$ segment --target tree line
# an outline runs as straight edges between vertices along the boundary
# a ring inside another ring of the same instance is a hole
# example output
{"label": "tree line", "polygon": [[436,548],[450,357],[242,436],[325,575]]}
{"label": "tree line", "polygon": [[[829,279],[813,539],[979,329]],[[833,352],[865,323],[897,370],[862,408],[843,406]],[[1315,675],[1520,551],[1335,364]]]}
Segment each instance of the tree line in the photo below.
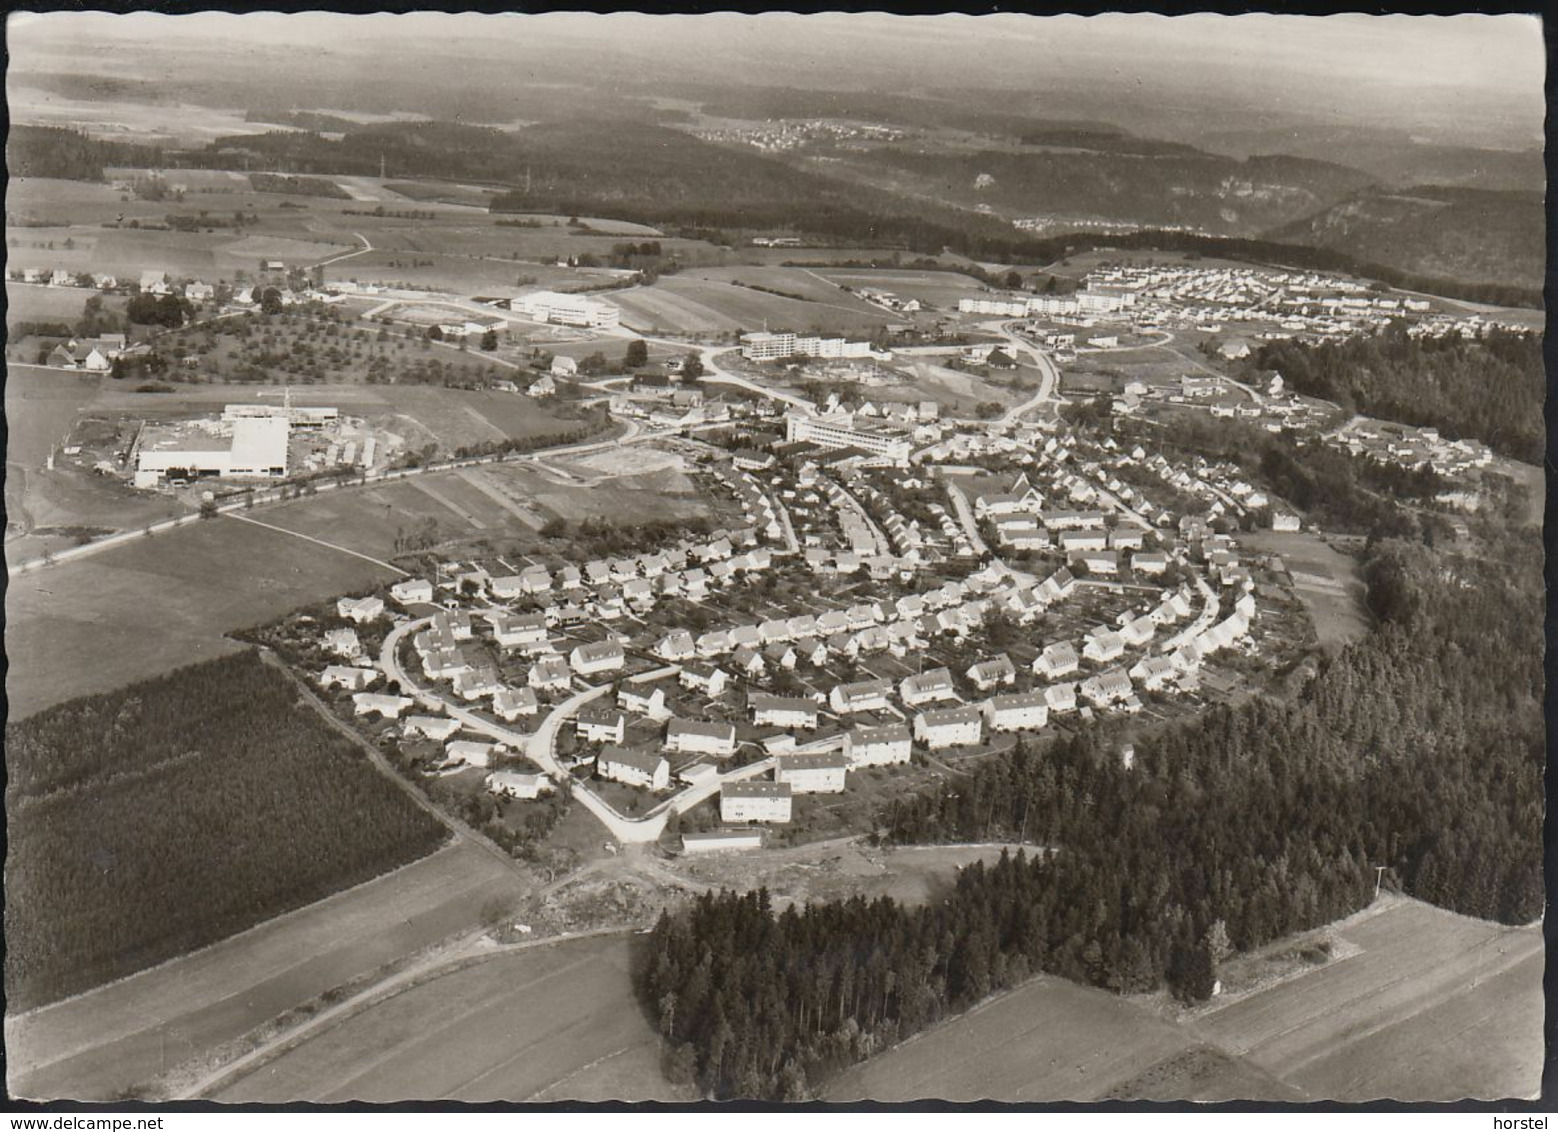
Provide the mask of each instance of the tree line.
{"label": "tree line", "polygon": [[1329,660],[1287,700],[1263,696],[1136,739],[1132,766],[1099,727],[1035,747],[1023,743],[955,782],[888,805],[879,836],[893,844],[1004,839],[1045,847],[963,870],[950,897],[922,908],[859,898],[773,912],[766,892],[708,894],[656,924],[636,979],[643,1005],[668,1042],[671,1067],[714,1096],[804,1100],[837,1071],[1042,970],[1124,994],[1166,986],[1188,1001],[1209,996],[1222,957],[1347,915],[1372,899],[1378,866],[1391,887],[1455,911],[1513,924],[1541,915],[1543,724],[1537,582],[1541,548],[1512,538],[1492,557],[1462,557],[1397,540],[1377,543],[1367,568],[1375,631]]}

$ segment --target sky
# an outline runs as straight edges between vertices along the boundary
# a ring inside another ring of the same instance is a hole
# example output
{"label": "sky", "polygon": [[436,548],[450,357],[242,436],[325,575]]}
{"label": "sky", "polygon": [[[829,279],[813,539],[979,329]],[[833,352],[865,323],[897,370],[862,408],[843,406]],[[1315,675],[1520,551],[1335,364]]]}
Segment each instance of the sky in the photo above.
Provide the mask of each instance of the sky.
{"label": "sky", "polygon": [[211,40],[228,45],[326,48],[348,52],[443,49],[544,64],[572,54],[584,65],[574,72],[588,81],[591,60],[601,73],[762,84],[911,91],[942,87],[1133,96],[1187,111],[1221,102],[1261,105],[1270,111],[1332,121],[1443,124],[1461,115],[1473,130],[1513,123],[1538,140],[1543,114],[1544,51],[1536,16],[1199,15],[1107,14],[1095,16],[950,15],[908,17],[877,14],[644,16],[561,13],[527,16],[427,13],[357,17],[331,13],[170,16],[52,13],[11,17],[7,35],[15,64],[25,67],[30,51],[110,39],[146,39],[166,45]]}

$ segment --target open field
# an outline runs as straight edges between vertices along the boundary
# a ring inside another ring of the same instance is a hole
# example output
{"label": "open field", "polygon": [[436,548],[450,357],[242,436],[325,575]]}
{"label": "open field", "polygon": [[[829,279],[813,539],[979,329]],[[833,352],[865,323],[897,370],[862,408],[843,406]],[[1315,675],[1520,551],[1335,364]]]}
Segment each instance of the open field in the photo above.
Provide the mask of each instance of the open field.
{"label": "open field", "polygon": [[99,293],[90,288],[58,287],[6,282],[7,317],[7,324],[13,327],[22,322],[60,322],[69,325],[81,318],[87,298]]}
{"label": "open field", "polygon": [[202,950],[89,993],[5,1022],[9,1091],[22,1097],[107,1100],[193,1058],[199,1058],[272,1019],[346,982],[481,923],[487,910],[517,893],[516,876],[488,853],[469,843],[457,843],[391,873],[268,922]]}
{"label": "open field", "polygon": [[1343,956],[1238,998],[1183,1013],[1177,1023],[1158,1013],[1152,999],[1130,1000],[1044,976],[905,1043],[841,1075],[826,1099],[901,1102],[927,1097],[963,1100],[1229,1099],[1362,1101],[1381,1098],[1440,1100],[1531,1096],[1538,1088],[1542,1063],[1541,1012],[1542,938],[1539,928],[1511,928],[1469,919],[1393,896],[1329,929]]}
{"label": "open field", "polygon": [[906,299],[915,299],[942,309],[956,310],[959,299],[985,291],[985,285],[970,276],[947,272],[898,269],[816,269],[818,274],[830,281],[857,289],[867,288],[889,292]]}
{"label": "open field", "polygon": [[836,334],[868,334],[888,324],[905,321],[842,293],[827,302],[804,302],[712,280],[680,275],[662,278],[654,284],[617,293],[607,297],[622,309],[624,323],[638,329],[703,333],[736,330],[761,330],[765,324],[771,329],[814,330]]}
{"label": "open field", "polygon": [[[1144,1068],[1196,1049],[1196,1042],[1172,1023],[1147,1016],[1128,1002],[1106,992],[1044,976],[917,1037],[843,1074],[824,1095],[827,1101],[846,1102],[869,1099],[898,1104],[928,1097],[963,1102],[991,1099],[1014,1102],[1083,1101],[1104,1099],[1126,1088]],[[1267,1082],[1265,1090],[1246,1089],[1248,1095],[1276,1099],[1285,1092],[1277,1082]]]}
{"label": "open field", "polygon": [[1336,934],[1359,949],[1358,953],[1195,1017],[1193,1029],[1222,1048],[1278,1075],[1313,1097],[1357,1101],[1385,1098],[1428,1100],[1532,1096],[1538,1090],[1542,1062],[1542,938],[1539,928],[1513,928],[1463,917],[1412,901],[1398,900],[1342,924]]}
{"label": "open field", "polygon": [[692,268],[680,274],[679,279],[698,279],[750,289],[760,287],[800,297],[808,301],[847,307],[868,315],[891,317],[865,301],[851,295],[834,284],[821,274],[805,268],[736,265],[730,266]]}
{"label": "open field", "polygon": [[406,1099],[445,1099],[461,1101],[664,1100],[692,1099],[665,1082],[659,1071],[659,1039],[634,1003],[629,977],[631,936],[619,935],[570,941],[503,954],[423,984],[372,1007],[319,1034],[221,1090],[213,1099],[226,1102],[345,1101],[391,1102]]}
{"label": "open field", "polygon": [[1356,560],[1333,549],[1317,536],[1309,532],[1277,532],[1268,530],[1242,536],[1242,540],[1255,552],[1279,555],[1291,574],[1295,590],[1311,614],[1319,643],[1325,648],[1335,648],[1361,637],[1368,630],[1368,618],[1363,606],[1364,586],[1358,572]]}
{"label": "open field", "polygon": [[28,86],[26,76],[12,76],[7,85],[8,111],[16,124],[66,127],[108,140],[124,140],[129,133],[141,144],[202,145],[223,136],[257,133],[286,128],[246,121],[240,112],[176,103],[151,104],[117,100],[78,100]]}
{"label": "open field", "polygon": [[354,557],[228,517],[142,538],[87,558],[12,579],[7,596],[6,648],[11,661],[6,683],[13,720],[76,696],[103,691],[185,664],[222,655],[238,647],[223,634],[266,622],[291,609],[392,578],[390,572]]}

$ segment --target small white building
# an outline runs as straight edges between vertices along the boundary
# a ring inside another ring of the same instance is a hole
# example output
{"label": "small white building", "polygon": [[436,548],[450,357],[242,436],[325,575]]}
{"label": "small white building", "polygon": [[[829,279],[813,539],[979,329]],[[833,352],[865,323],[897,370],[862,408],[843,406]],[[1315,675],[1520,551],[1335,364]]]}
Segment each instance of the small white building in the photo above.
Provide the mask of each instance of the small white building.
{"label": "small white building", "polygon": [[489,767],[493,754],[502,749],[499,744],[468,740],[453,740],[446,743],[444,753],[447,763],[462,762],[473,767],[484,768]]}
{"label": "small white building", "polygon": [[415,701],[409,697],[361,692],[353,695],[355,714],[359,716],[378,714],[384,718],[393,720],[398,719],[402,712],[413,705]]}
{"label": "small white building", "polygon": [[695,855],[719,852],[739,851],[762,848],[762,831],[755,829],[721,829],[707,832],[689,832],[682,835],[684,855]]}
{"label": "small white building", "polygon": [[528,800],[535,799],[544,793],[550,793],[552,789],[551,779],[544,774],[500,770],[490,773],[486,780],[486,788],[488,792],[496,795]]}
{"label": "small white building", "polygon": [[616,708],[587,705],[579,713],[575,721],[577,735],[586,741],[605,742],[620,744],[624,742],[626,729],[626,714]]}
{"label": "small white building", "polygon": [[884,678],[839,685],[831,689],[829,696],[830,705],[835,712],[839,714],[883,710],[889,707],[888,698],[892,691],[892,683]]}
{"label": "small white building", "polygon": [[928,703],[958,699],[950,671],[943,667],[904,678],[899,684],[899,695],[906,706],[915,707]]}
{"label": "small white building", "polygon": [[423,715],[408,716],[402,726],[403,735],[409,736],[418,735],[440,742],[447,741],[460,731],[462,725],[460,721],[454,718]]}
{"label": "small white building", "polygon": [[380,674],[377,669],[365,667],[353,667],[332,665],[326,667],[319,678],[320,686],[324,688],[340,687],[350,691],[359,691],[372,685],[378,678]]}
{"label": "small white building", "polygon": [[393,585],[390,590],[391,598],[404,607],[417,603],[430,603],[433,599],[434,590],[431,582],[424,579],[409,579]]}

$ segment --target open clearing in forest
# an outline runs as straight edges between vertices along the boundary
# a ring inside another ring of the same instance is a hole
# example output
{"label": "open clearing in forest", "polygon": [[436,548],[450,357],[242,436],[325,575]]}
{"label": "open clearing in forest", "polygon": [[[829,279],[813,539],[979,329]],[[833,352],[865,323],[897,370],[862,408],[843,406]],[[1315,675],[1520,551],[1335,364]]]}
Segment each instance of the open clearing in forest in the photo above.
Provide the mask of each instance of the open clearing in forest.
{"label": "open clearing in forest", "polygon": [[106,1101],[190,1059],[197,1058],[333,988],[480,923],[490,909],[520,893],[516,875],[487,852],[469,843],[457,843],[376,879],[280,917],[200,951],[59,1004],[5,1022],[9,1090],[15,1095],[41,1099],[65,1098]]}
{"label": "open clearing in forest", "polygon": [[1130,1097],[1143,1099],[1418,1100],[1535,1096],[1542,1066],[1542,936],[1538,927],[1513,928],[1470,919],[1401,898],[1390,897],[1331,928],[1344,956],[1240,997],[1187,1013],[1177,1022],[1159,1014],[1153,999],[1132,1000],[1044,976],[842,1074],[826,1099],[901,1102],[928,1097],[956,1100],[1059,1101]]}
{"label": "open clearing in forest", "polygon": [[364,560],[226,516],[137,539],[90,556],[10,579],[6,602],[5,644],[12,661],[6,680],[12,718],[18,719],[75,696],[104,691],[189,663],[226,654],[239,646],[223,636],[234,630],[264,624],[297,607],[395,578],[393,574]]}
{"label": "open clearing in forest", "polygon": [[1363,636],[1369,624],[1363,605],[1365,590],[1355,559],[1337,551],[1311,532],[1280,532],[1267,530],[1245,535],[1242,539],[1254,552],[1278,555],[1291,574],[1296,592],[1311,614],[1320,646],[1328,648],[1338,648]]}
{"label": "open clearing in forest", "polygon": [[818,268],[816,273],[834,283],[857,289],[864,288],[888,292],[904,299],[914,299],[943,310],[955,311],[960,298],[970,297],[986,290],[985,285],[973,277],[952,272],[897,269],[844,269]]}
{"label": "open clearing in forest", "polygon": [[690,1100],[660,1075],[660,1041],[634,1001],[629,974],[631,935],[613,935],[567,941],[498,955],[419,985],[345,1019],[223,1088],[212,1098],[224,1102],[389,1102],[413,1099],[444,1099],[460,1101]]}

